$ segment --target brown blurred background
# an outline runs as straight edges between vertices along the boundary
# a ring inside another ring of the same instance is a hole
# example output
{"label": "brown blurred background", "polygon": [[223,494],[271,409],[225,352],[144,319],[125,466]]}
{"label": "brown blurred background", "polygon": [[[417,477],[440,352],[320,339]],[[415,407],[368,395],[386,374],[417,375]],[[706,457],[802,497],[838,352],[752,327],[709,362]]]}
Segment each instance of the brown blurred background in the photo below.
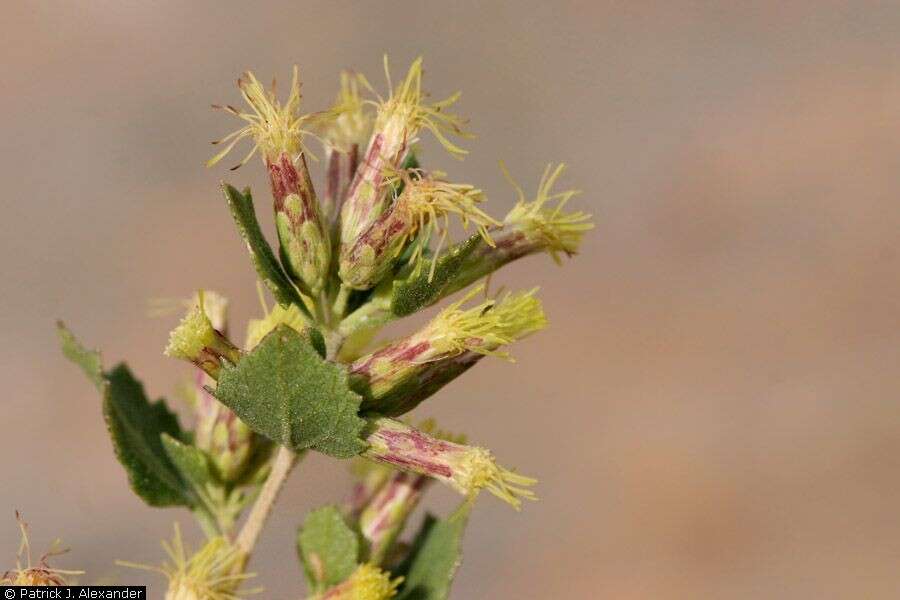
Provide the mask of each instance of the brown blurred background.
{"label": "brown blurred background", "polygon": [[[207,107],[213,101],[238,102],[234,79],[246,67],[266,78],[300,64],[308,109],[324,108],[336,91],[339,68],[358,67],[382,88],[381,54],[388,51],[398,73],[418,52],[426,55],[427,85],[437,97],[462,88],[460,107],[479,136],[461,164],[426,142],[424,161],[486,188],[495,214],[502,216],[514,200],[495,163],[500,157],[530,190],[546,161],[569,162],[568,184],[586,191],[574,204],[593,212],[598,226],[578,258],[558,268],[541,256],[511,266],[495,280],[515,288],[540,284],[552,327],[515,347],[517,365],[489,359],[419,410],[491,447],[502,461],[541,478],[540,500],[519,514],[485,495],[470,524],[455,598],[890,598],[900,594],[900,254],[900,5],[892,2],[524,2],[95,2],[5,2],[0,57],[3,66],[0,254],[4,265],[0,312],[0,374],[4,383],[0,504],[0,564],[11,567],[17,542],[13,508],[24,511],[38,551],[59,535],[74,551],[57,565],[88,570],[82,581],[149,582],[161,598],[161,579],[114,566],[115,558],[155,564],[175,518],[197,539],[187,512],[146,508],[131,493],[111,451],[94,391],[58,353],[52,322],[62,316],[85,341],[103,348],[108,365],[126,358],[155,395],[169,395],[187,370],[160,354],[175,317],[148,319],[148,298],[185,296],[200,286],[229,294],[239,324],[257,311],[253,273],[216,188],[219,179],[254,186],[261,209],[269,203],[257,162],[234,173],[202,167],[214,140],[236,124]],[[350,482],[342,464],[314,456],[291,479],[253,561],[270,598],[297,598],[303,588],[293,549],[294,528],[309,508],[342,497]],[[446,512],[458,499],[444,489],[432,491],[428,508]]]}

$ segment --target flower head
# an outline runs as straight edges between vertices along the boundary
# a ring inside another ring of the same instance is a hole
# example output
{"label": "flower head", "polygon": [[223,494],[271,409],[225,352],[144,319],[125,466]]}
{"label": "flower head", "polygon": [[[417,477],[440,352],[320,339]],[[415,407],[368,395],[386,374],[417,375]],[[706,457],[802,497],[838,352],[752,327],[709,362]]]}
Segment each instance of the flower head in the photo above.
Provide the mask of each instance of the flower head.
{"label": "flower head", "polygon": [[[468,135],[463,131],[464,119],[445,111],[455,103],[462,93],[457,92],[443,100],[431,103],[426,103],[427,95],[422,89],[422,56],[413,61],[403,80],[390,93],[387,99],[380,97],[368,81],[362,75],[360,78],[364,85],[379,97],[377,104],[378,111],[375,123],[375,130],[384,132],[386,137],[396,136],[405,140],[408,145],[414,144],[419,129],[429,130],[453,156],[460,157],[468,152],[454,144],[445,135],[451,133],[460,136]],[[390,71],[387,56],[384,55],[384,68],[389,87],[391,83]]]}
{"label": "flower head", "polygon": [[285,307],[276,303],[272,309],[266,311],[266,315],[260,319],[251,319],[248,324],[246,337],[245,348],[249,352],[269,333],[281,325],[286,325],[301,333],[310,325],[306,318],[297,306],[292,304]]}
{"label": "flower head", "polygon": [[323,600],[388,600],[396,595],[398,586],[404,581],[402,577],[392,579],[390,573],[382,570],[376,566],[368,563],[362,563],[347,580],[328,590],[319,598]]}
{"label": "flower head", "polygon": [[287,99],[283,104],[277,99],[274,80],[270,90],[267,91],[252,72],[247,71],[237,80],[237,84],[246,103],[250,108],[249,112],[243,112],[230,105],[214,105],[214,108],[223,110],[246,122],[244,126],[221,139],[212,143],[226,145],[221,151],[207,161],[207,166],[213,166],[233,149],[238,142],[245,138],[251,138],[253,142],[251,150],[232,170],[247,163],[258,150],[266,160],[273,161],[282,153],[294,156],[305,150],[301,137],[308,132],[305,127],[321,115],[301,115],[299,111],[301,99],[298,68],[294,66],[290,91]]}
{"label": "flower head", "polygon": [[511,359],[509,354],[498,349],[546,327],[547,323],[540,301],[534,296],[538,288],[513,294],[509,293],[499,299],[489,299],[469,309],[462,310],[461,306],[483,291],[484,285],[476,287],[460,300],[450,305],[435,317],[420,335],[428,340],[437,352],[446,355],[457,355],[466,351]]}
{"label": "flower head", "polygon": [[116,562],[121,565],[160,573],[167,577],[170,584],[164,600],[238,600],[245,595],[255,593],[260,590],[239,591],[242,583],[256,575],[244,572],[246,556],[223,537],[216,537],[208,541],[198,552],[191,554],[185,546],[181,535],[180,528],[176,522],[174,529],[174,537],[171,543],[163,541],[162,545],[168,557],[168,561],[157,567],[121,561]]}
{"label": "flower head", "polygon": [[[60,543],[57,539],[48,551],[40,559],[36,565],[33,564],[28,536],[28,526],[22,519],[17,511],[16,518],[20,527],[21,540],[16,559],[16,568],[6,572],[0,577],[0,586],[59,586],[70,585],[64,576],[84,574],[82,571],[61,570],[50,567],[47,561],[50,557],[65,554],[68,550],[59,548]],[[22,564],[23,556],[26,562]]]}
{"label": "flower head", "polygon": [[583,234],[595,226],[590,222],[591,215],[578,211],[564,212],[565,204],[579,192],[574,189],[555,193],[551,190],[565,169],[565,164],[560,164],[554,168],[548,164],[541,178],[535,199],[527,202],[524,191],[512,178],[504,166],[503,173],[515,189],[518,196],[518,202],[504,219],[504,224],[523,233],[527,239],[549,253],[558,264],[560,262],[559,253],[563,253],[569,256],[576,254]]}
{"label": "flower head", "polygon": [[[429,175],[417,172],[400,171],[386,178],[387,184],[403,180],[403,191],[383,215],[359,236],[353,246],[346,246],[340,260],[340,276],[345,284],[356,289],[368,289],[377,284],[387,273],[411,241],[416,240],[409,261],[419,266],[424,252],[434,233],[440,230],[441,236],[435,253],[439,254],[448,234],[451,216],[456,216],[466,230],[472,223],[487,244],[493,244],[487,228],[501,225],[477,206],[485,200],[482,191],[468,184],[454,184],[441,180],[442,172]],[[436,264],[436,255],[431,264]]]}
{"label": "flower head", "polygon": [[340,89],[336,99],[329,112],[334,117],[326,122],[320,131],[320,137],[328,149],[344,153],[350,152],[353,148],[365,144],[371,134],[373,125],[373,117],[368,105],[361,97],[359,88],[360,82],[359,76],[349,71],[342,71],[340,75]]}
{"label": "flower head", "polygon": [[383,417],[370,420],[369,433],[365,440],[371,445],[362,455],[372,460],[393,466],[399,470],[431,476],[467,496],[473,496],[486,489],[518,510],[522,499],[535,500],[536,496],[530,489],[538,480],[517,474],[498,465],[490,451],[484,448],[439,439],[400,421]]}
{"label": "flower head", "polygon": [[364,396],[363,409],[391,416],[396,416],[406,413],[478,362],[485,354],[512,360],[509,354],[501,348],[545,327],[547,323],[540,301],[533,296],[537,290],[506,295],[499,299],[488,299],[469,309],[461,309],[462,305],[484,290],[484,286],[478,286],[463,298],[447,307],[418,332],[389,344],[354,361],[350,367],[351,379],[357,392]]}
{"label": "flower head", "polygon": [[[453,156],[462,156],[466,152],[448,140],[446,133],[465,135],[462,129],[463,120],[444,111],[458,99],[459,93],[437,103],[427,104],[421,87],[422,61],[420,57],[414,61],[402,82],[392,90],[388,99],[381,98],[376,102],[377,114],[372,135],[364,156],[348,190],[346,199],[341,208],[341,250],[342,254],[380,217],[390,203],[391,186],[386,184],[386,179],[400,168],[420,130],[430,130]],[[377,96],[373,88],[364,77],[360,76],[360,81]],[[390,75],[385,56],[385,70],[390,88]]]}
{"label": "flower head", "polygon": [[[359,530],[368,543],[370,561],[376,564],[384,564],[394,549],[396,540],[401,533],[409,517],[418,504],[433,479],[426,475],[398,471],[377,463],[360,459],[364,463],[375,469],[390,471],[390,477],[371,498],[359,515]],[[434,419],[429,419],[418,424],[419,431],[438,439],[461,444],[465,442],[465,436],[439,430]]]}
{"label": "flower head", "polygon": [[240,351],[220,332],[213,328],[211,321],[205,310],[205,295],[201,291],[198,296],[198,302],[188,312],[177,327],[170,333],[169,342],[164,352],[166,356],[186,360],[193,363],[214,378],[218,375],[223,359],[235,364],[240,357]]}

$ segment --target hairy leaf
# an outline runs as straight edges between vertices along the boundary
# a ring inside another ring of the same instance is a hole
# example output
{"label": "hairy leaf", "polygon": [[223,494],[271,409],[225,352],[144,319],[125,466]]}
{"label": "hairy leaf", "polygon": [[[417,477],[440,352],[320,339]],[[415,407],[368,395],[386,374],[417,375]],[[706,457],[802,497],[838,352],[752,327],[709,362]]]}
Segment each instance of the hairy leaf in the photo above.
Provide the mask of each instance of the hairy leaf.
{"label": "hairy leaf", "polygon": [[103,411],[117,457],[127,472],[132,489],[150,506],[182,505],[192,507],[197,504],[197,497],[170,459],[162,445],[161,436],[166,434],[176,439],[182,438],[183,434],[176,417],[167,407],[162,398],[152,403],[148,401],[141,383],[134,378],[127,366],[121,364],[105,375]]}
{"label": "hairy leaf", "polygon": [[263,235],[256,217],[251,194],[248,187],[242,193],[232,186],[225,184],[223,190],[234,220],[248,248],[254,266],[259,277],[272,293],[278,303],[284,306],[295,304],[309,317],[309,313],[299,294],[277,260],[270,246]]}
{"label": "hairy leaf", "polygon": [[223,369],[215,393],[217,398],[232,410],[255,431],[295,451],[312,448],[335,457],[348,458],[361,452],[367,446],[359,435],[366,422],[357,415],[362,398],[349,389],[346,368],[323,359],[308,337],[283,324],[266,336],[253,351],[246,355],[236,366]]}
{"label": "hairy leaf", "polygon": [[58,328],[64,355],[81,368],[102,394],[103,412],[117,458],[126,470],[130,484],[135,493],[151,506],[165,506],[180,505],[194,507],[198,502],[197,496],[170,459],[162,445],[161,436],[165,434],[179,440],[184,437],[176,416],[167,407],[164,400],[160,399],[152,403],[147,398],[141,383],[135,379],[126,365],[121,363],[109,372],[103,372],[99,352],[87,350],[61,322]]}
{"label": "hairy leaf", "polygon": [[465,260],[478,246],[482,242],[482,238],[476,234],[465,241],[454,246],[440,256],[434,269],[433,277],[430,277],[432,266],[432,260],[426,260],[417,271],[412,274],[406,279],[395,281],[391,299],[391,312],[396,316],[400,317],[409,315],[436,302],[446,295],[446,291]]}
{"label": "hairy leaf", "polygon": [[358,535],[350,528],[339,510],[334,506],[325,506],[310,513],[298,533],[297,545],[310,591],[317,593],[346,580],[353,572],[357,566],[360,552],[360,543]]}
{"label": "hairy leaf", "polygon": [[405,582],[396,600],[444,600],[448,598],[453,578],[461,562],[461,542],[472,504],[472,501],[466,501],[446,520],[437,519],[432,515],[428,515],[414,541],[410,555],[399,571],[405,575]]}

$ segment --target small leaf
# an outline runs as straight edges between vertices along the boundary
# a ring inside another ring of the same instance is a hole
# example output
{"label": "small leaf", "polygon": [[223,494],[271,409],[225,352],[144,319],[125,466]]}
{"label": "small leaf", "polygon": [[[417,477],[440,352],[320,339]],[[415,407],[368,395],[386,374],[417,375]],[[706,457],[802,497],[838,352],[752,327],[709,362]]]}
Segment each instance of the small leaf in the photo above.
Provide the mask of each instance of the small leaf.
{"label": "small leaf", "polygon": [[348,525],[338,508],[331,506],[326,506],[309,513],[302,527],[298,533],[297,546],[310,590],[314,593],[318,593],[347,579],[357,567],[360,550],[359,536]]}
{"label": "small leaf", "polygon": [[215,486],[222,490],[222,484],[216,475],[208,455],[200,449],[176,439],[164,432],[161,436],[163,448],[169,458],[183,479],[192,489],[195,502],[191,507],[202,523],[210,523],[214,534],[222,534],[222,527],[217,517],[223,506],[216,506],[209,495],[209,488]]}
{"label": "small leaf", "polygon": [[217,480],[207,455],[197,447],[183,443],[166,433],[162,433],[161,438],[163,449],[182,477],[199,493],[203,493],[207,485]]}
{"label": "small leaf", "polygon": [[405,582],[396,600],[444,600],[448,598],[453,578],[461,562],[461,541],[467,523],[470,510],[473,503],[467,500],[447,520],[440,520],[428,514],[414,541],[413,547],[408,558],[398,572],[405,575]]}
{"label": "small leaf", "polygon": [[467,257],[482,243],[482,238],[477,234],[451,248],[439,258],[434,269],[433,277],[430,277],[432,261],[428,260],[423,262],[418,271],[405,280],[395,281],[391,299],[391,312],[398,317],[407,316],[440,300]]}
{"label": "small leaf", "polygon": [[62,321],[57,321],[57,331],[61,341],[63,355],[81,368],[88,378],[98,389],[102,389],[103,379],[101,355],[99,351],[86,349],[66,327]]}
{"label": "small leaf", "polygon": [[161,437],[164,433],[176,439],[182,438],[183,434],[176,417],[166,406],[162,399],[150,404],[145,394],[141,383],[134,378],[127,366],[121,364],[105,375],[103,411],[118,459],[126,469],[132,489],[150,506],[162,506],[181,505],[192,507],[198,504],[197,496],[182,477],[163,447]]}
{"label": "small leaf", "polygon": [[249,250],[253,264],[259,277],[272,293],[278,303],[284,306],[295,304],[309,317],[309,313],[298,292],[281,267],[270,246],[263,235],[255,214],[252,197],[248,188],[242,193],[232,186],[226,184],[222,187],[236,225]]}
{"label": "small leaf", "polygon": [[362,398],[349,389],[346,368],[323,359],[308,337],[287,326],[281,325],[268,335],[234,367],[223,369],[215,393],[217,398],[232,410],[255,431],[296,451],[311,448],[338,458],[348,458],[360,453],[367,446],[359,436],[366,422],[357,415]]}

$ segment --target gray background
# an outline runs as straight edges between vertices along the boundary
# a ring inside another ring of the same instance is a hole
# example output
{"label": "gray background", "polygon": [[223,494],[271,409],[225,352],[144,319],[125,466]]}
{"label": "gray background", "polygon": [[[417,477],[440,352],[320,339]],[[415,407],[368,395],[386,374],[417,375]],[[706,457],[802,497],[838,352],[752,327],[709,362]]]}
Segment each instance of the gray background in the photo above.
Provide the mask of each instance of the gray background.
{"label": "gray background", "polygon": [[[530,2],[504,3],[98,2],[6,2],[0,52],[3,67],[0,250],[4,270],[0,298],[0,377],[4,383],[0,501],[0,564],[12,566],[17,541],[13,507],[31,521],[37,551],[58,535],[74,550],[55,564],[89,571],[82,580],[151,581],[161,598],[160,579],[114,567],[114,558],[156,563],[175,518],[197,539],[186,512],[147,509],[131,494],[110,449],[94,391],[57,352],[52,320],[61,316],[87,341],[104,349],[108,363],[127,358],[155,395],[170,394],[187,369],[160,354],[175,317],[148,319],[148,298],[182,297],[201,285],[232,296],[236,324],[257,312],[252,271],[215,185],[221,179],[254,186],[262,208],[268,195],[258,162],[233,173],[203,167],[212,140],[231,130],[235,122],[208,109],[209,102],[238,102],[233,79],[247,67],[266,80],[300,64],[308,109],[324,108],[335,93],[339,68],[356,67],[383,89],[381,54],[389,51],[397,72],[420,52],[426,57],[426,85],[438,97],[462,88],[460,107],[478,136],[461,164],[426,142],[425,162],[487,189],[493,214],[503,215],[514,200],[495,163],[501,158],[529,189],[548,160],[569,162],[568,184],[586,191],[575,203],[595,214],[598,227],[577,259],[559,269],[543,256],[509,267],[496,281],[517,288],[540,284],[552,328],[514,347],[517,365],[488,359],[420,410],[493,449],[503,462],[539,477],[541,501],[518,514],[486,495],[472,517],[456,598],[707,598],[890,597],[900,588],[900,414],[898,256],[900,168],[900,6],[885,2]],[[294,528],[309,508],[343,496],[350,482],[343,465],[314,456],[290,480],[253,563],[270,598],[299,598],[302,584],[293,549]],[[426,504],[449,511],[457,497],[436,488]]]}

